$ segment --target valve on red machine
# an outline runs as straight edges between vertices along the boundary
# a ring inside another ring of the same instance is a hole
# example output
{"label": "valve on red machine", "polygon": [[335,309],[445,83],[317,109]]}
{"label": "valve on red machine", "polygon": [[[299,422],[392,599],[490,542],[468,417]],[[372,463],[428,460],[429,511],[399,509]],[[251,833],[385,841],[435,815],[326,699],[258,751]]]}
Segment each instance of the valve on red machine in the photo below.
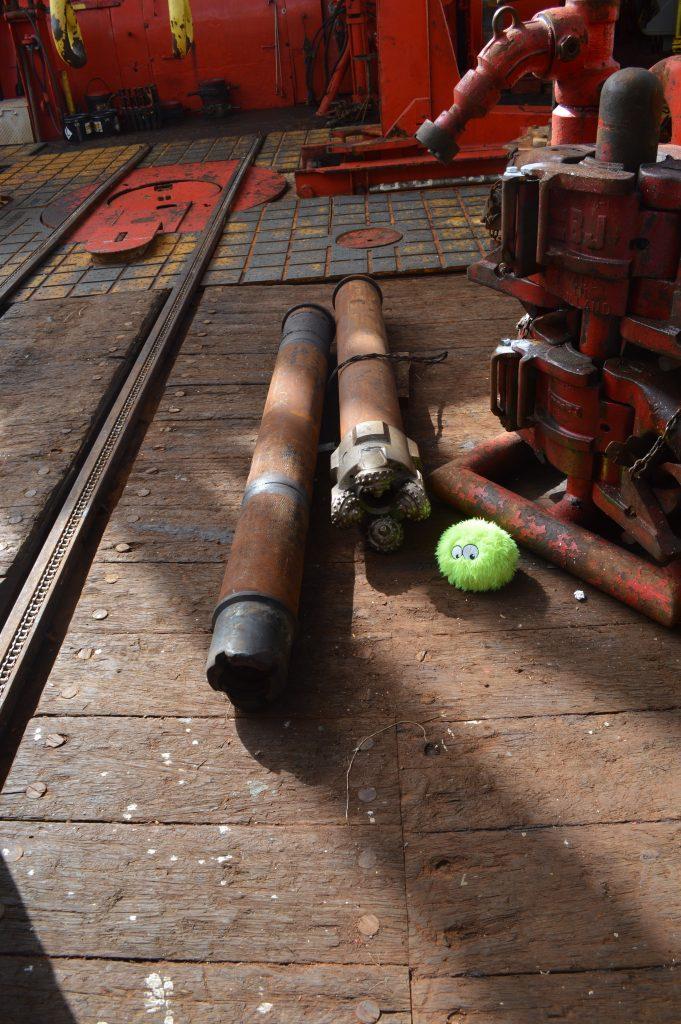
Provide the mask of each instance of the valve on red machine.
{"label": "valve on red machine", "polygon": [[656,162],[663,97],[661,83],[652,72],[630,67],[611,76],[602,88],[596,146],[550,146],[536,162],[509,169],[502,178],[501,247],[468,271],[472,279],[519,298],[526,311],[518,338],[500,344],[492,360],[492,408],[508,430],[518,431],[537,453],[567,477],[566,493],[553,514],[566,520],[586,524],[602,512],[661,564],[681,556],[681,160],[670,156]]}

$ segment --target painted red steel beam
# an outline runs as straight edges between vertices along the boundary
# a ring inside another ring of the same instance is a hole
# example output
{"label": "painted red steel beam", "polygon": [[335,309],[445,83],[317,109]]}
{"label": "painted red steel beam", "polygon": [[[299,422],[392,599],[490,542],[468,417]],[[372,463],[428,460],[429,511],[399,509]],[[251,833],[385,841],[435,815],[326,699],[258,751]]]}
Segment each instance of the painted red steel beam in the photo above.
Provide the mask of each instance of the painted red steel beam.
{"label": "painted red steel beam", "polygon": [[296,173],[297,194],[304,198],[328,195],[364,194],[372,187],[388,183],[438,180],[451,178],[453,173],[462,178],[474,176],[501,173],[508,163],[508,151],[502,146],[488,146],[463,150],[453,165],[447,167],[425,154],[402,156],[379,155],[375,160],[346,160],[336,166],[303,169]]}
{"label": "painted red steel beam", "polygon": [[386,183],[483,175],[503,172],[508,162],[508,150],[502,139],[515,138],[546,119],[546,110],[540,107],[524,106],[509,106],[493,110],[485,121],[472,124],[466,134],[466,140],[452,166],[444,166],[433,157],[412,137],[378,138],[367,130],[365,140],[358,143],[343,142],[340,132],[337,141],[327,145],[308,145],[303,148],[304,166],[296,172],[297,193],[302,197],[366,192],[369,187]]}

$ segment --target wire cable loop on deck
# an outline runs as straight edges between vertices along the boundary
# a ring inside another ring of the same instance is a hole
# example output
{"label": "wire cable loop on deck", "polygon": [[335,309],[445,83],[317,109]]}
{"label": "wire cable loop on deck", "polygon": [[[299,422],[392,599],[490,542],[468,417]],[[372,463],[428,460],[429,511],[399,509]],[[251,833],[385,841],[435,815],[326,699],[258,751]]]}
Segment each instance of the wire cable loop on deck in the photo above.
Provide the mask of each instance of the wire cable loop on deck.
{"label": "wire cable loop on deck", "polygon": [[354,355],[344,360],[336,366],[329,376],[328,384],[347,366],[353,363],[362,361],[375,359],[384,360],[393,363],[405,362],[432,365],[444,362],[448,357],[448,350],[444,350],[439,353],[428,356],[421,356],[409,354],[383,353],[378,352]]}

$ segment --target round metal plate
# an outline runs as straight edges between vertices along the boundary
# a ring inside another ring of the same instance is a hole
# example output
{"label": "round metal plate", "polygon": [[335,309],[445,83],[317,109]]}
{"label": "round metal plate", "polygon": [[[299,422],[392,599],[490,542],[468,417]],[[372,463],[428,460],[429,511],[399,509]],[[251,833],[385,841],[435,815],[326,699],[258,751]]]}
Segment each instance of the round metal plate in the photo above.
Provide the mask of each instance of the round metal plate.
{"label": "round metal plate", "polygon": [[336,239],[336,244],[342,247],[352,249],[368,249],[381,247],[397,243],[403,237],[402,233],[392,228],[364,228],[347,231]]}

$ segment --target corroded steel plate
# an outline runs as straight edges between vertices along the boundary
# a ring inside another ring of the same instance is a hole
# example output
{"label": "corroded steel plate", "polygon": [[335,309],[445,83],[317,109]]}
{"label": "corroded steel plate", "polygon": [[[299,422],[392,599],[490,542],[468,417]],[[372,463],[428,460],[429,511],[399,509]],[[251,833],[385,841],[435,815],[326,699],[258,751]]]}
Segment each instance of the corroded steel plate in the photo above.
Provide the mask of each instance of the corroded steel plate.
{"label": "corroded steel plate", "polygon": [[366,249],[377,248],[397,243],[404,237],[401,232],[391,228],[374,227],[346,231],[336,239],[336,244],[344,248],[355,249]]}

